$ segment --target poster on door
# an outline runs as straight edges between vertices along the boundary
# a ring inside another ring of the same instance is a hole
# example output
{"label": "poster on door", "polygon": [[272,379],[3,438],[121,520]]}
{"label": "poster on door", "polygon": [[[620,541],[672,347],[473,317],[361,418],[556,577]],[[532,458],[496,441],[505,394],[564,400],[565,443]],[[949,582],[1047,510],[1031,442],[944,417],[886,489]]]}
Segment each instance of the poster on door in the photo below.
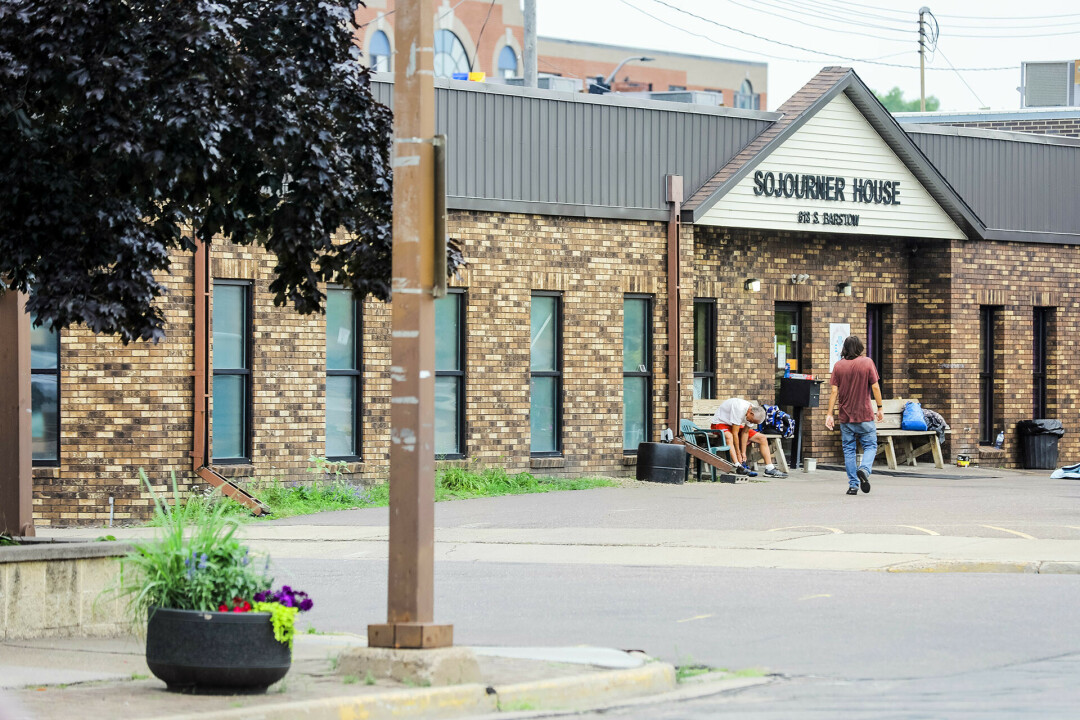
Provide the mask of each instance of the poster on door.
{"label": "poster on door", "polygon": [[844,323],[830,323],[830,340],[829,344],[830,354],[830,363],[829,367],[831,373],[836,363],[840,360],[844,342],[850,334],[850,324]]}

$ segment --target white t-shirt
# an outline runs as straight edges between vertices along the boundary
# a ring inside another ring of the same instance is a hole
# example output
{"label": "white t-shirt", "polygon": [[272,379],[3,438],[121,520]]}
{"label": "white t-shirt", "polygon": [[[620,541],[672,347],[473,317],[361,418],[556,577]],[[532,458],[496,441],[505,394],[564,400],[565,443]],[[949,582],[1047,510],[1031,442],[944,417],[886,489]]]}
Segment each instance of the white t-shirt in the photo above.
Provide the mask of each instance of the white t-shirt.
{"label": "white t-shirt", "polygon": [[711,420],[712,425],[721,424],[732,426],[743,426],[747,424],[746,416],[752,405],[749,401],[744,400],[740,398],[730,398],[722,403],[717,409]]}

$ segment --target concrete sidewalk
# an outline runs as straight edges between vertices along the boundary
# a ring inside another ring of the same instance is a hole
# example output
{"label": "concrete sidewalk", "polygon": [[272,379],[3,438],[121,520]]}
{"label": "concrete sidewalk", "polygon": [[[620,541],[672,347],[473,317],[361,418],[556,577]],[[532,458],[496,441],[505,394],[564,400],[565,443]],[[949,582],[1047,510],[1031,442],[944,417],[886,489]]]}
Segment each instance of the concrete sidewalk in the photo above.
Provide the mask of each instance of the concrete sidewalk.
{"label": "concrete sidewalk", "polygon": [[367,644],[363,637],[348,635],[304,635],[296,638],[291,672],[264,695],[189,695],[170,693],[146,668],[143,645],[135,638],[14,641],[0,644],[0,717],[4,720],[59,720],[77,716],[82,720],[138,720],[156,718],[203,720],[254,718],[265,720],[414,717],[421,718],[480,716],[491,713],[536,710],[572,710],[594,708],[671,693],[713,694],[769,681],[765,678],[730,678],[721,673],[710,674],[708,687],[678,691],[675,668],[637,653],[601,648],[473,648],[481,669],[481,682],[441,687],[422,687],[415,684],[343,675],[337,672],[337,658],[346,649]]}
{"label": "concrete sidewalk", "polygon": [[[436,530],[436,561],[441,562],[499,562],[651,566],[683,566],[875,571],[952,571],[1080,573],[1080,539],[1043,539],[1018,537],[983,537],[885,533],[852,533],[825,526],[806,526],[771,530],[733,530],[560,527],[556,528],[445,528]],[[250,523],[243,530],[251,548],[269,553],[274,558],[378,558],[387,556],[387,529],[381,527]],[[101,530],[52,530],[41,533],[67,538],[100,536]],[[112,530],[119,540],[152,536],[154,529],[140,528]]]}

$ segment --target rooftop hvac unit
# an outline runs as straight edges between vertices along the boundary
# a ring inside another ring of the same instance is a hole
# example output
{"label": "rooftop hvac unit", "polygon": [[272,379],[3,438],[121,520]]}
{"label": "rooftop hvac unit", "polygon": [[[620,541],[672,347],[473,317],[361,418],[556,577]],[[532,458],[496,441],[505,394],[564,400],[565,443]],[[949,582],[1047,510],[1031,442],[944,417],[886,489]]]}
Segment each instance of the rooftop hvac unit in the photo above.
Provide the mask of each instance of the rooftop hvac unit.
{"label": "rooftop hvac unit", "polygon": [[1077,97],[1076,72],[1077,61],[1065,61],[1061,62],[1022,62],[1022,107],[1060,107],[1073,105]]}
{"label": "rooftop hvac unit", "polygon": [[719,106],[723,106],[723,95],[719,93],[702,91],[656,91],[647,93],[649,99],[693,104],[700,105]]}
{"label": "rooftop hvac unit", "polygon": [[[583,85],[581,79],[550,75],[540,75],[537,80],[537,85],[539,89],[545,89],[554,91],[574,93],[581,92]],[[515,86],[524,86],[524,78],[507,78],[505,84]]]}

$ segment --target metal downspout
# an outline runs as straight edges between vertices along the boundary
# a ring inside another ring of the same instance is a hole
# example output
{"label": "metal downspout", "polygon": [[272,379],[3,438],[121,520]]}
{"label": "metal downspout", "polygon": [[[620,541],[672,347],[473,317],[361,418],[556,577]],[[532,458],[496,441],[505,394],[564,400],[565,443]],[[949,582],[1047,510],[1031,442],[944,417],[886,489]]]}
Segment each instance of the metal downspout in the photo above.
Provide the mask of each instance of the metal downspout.
{"label": "metal downspout", "polygon": [[211,370],[209,334],[210,328],[209,308],[210,268],[208,246],[202,241],[195,238],[194,269],[193,359],[193,448],[191,453],[194,473],[199,477],[221,491],[225,495],[245,506],[255,515],[267,514],[269,509],[242,489],[210,468],[208,408],[209,402],[209,374]]}
{"label": "metal downspout", "polygon": [[667,175],[667,200],[670,205],[670,213],[667,230],[667,275],[668,297],[668,427],[674,434],[678,434],[680,411],[681,366],[680,361],[681,336],[679,319],[680,315],[680,292],[681,294],[679,231],[681,208],[683,200],[683,178],[679,175]]}

